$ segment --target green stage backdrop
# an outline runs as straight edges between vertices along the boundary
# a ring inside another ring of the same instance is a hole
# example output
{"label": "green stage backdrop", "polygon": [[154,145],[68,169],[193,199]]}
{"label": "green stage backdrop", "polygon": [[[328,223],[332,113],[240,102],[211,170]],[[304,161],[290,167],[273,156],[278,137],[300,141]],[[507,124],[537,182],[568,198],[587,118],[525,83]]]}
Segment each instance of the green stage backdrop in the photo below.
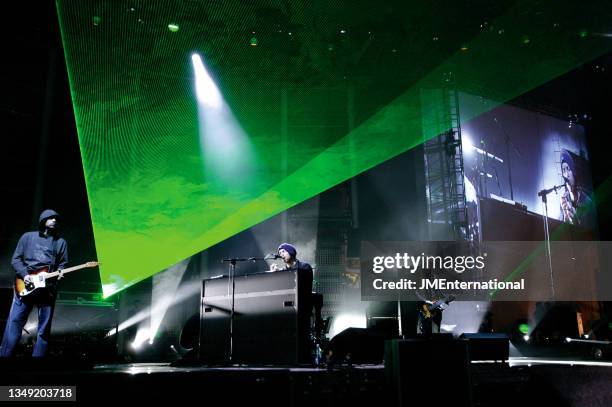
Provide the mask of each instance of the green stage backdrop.
{"label": "green stage backdrop", "polygon": [[[447,103],[436,90],[451,87],[504,103],[610,50],[612,42],[605,34],[610,8],[605,2],[562,4],[556,1],[502,1],[492,5],[485,1],[449,2],[294,1],[56,0],[98,256],[104,296],[115,293],[397,155],[446,130],[443,112]],[[377,107],[349,122],[338,123],[337,108],[322,91],[312,98],[315,89],[345,89],[354,88],[355,105],[369,99],[381,101]]]}

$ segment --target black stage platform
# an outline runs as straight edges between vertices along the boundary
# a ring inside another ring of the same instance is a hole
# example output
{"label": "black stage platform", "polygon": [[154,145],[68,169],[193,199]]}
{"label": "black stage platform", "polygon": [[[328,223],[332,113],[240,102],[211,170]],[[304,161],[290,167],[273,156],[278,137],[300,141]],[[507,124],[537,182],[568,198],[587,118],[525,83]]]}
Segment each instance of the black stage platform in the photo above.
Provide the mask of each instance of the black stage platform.
{"label": "black stage platform", "polygon": [[[395,392],[383,365],[364,365],[342,366],[331,369],[304,367],[261,367],[243,366],[209,367],[200,366],[176,367],[163,363],[111,364],[90,366],[59,361],[48,361],[43,364],[24,359],[0,366],[2,385],[77,385],[77,401],[104,403],[156,401],[184,405],[200,405],[213,403],[273,405],[325,406],[366,405],[377,407],[396,405],[393,396]],[[534,358],[511,358],[508,363],[474,362],[470,365],[472,389],[472,406],[610,406],[612,398],[612,363],[570,359]],[[444,392],[449,382],[462,379],[441,373],[438,378],[423,377],[423,380],[435,380],[440,392]],[[418,392],[421,384],[416,381],[407,392]],[[431,394],[431,401],[435,404],[436,394]]]}

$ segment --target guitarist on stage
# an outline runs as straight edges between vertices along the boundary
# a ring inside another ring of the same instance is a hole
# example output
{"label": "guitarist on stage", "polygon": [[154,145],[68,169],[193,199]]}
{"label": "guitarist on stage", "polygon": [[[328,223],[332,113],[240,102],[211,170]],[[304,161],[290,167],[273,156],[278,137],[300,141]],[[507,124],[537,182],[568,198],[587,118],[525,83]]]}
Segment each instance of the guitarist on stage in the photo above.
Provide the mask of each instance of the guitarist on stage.
{"label": "guitarist on stage", "polygon": [[442,319],[442,310],[430,311],[430,307],[432,303],[435,303],[435,301],[420,301],[417,303],[418,311],[418,320],[417,333],[425,335],[430,336],[435,333],[439,333]]}
{"label": "guitarist on stage", "polygon": [[[12,266],[18,278],[23,279],[26,283],[33,277],[28,274],[46,267],[50,271],[63,270],[68,262],[67,247],[66,241],[58,235],[58,212],[48,209],[41,213],[39,220],[39,230],[27,232],[22,235],[18,243],[12,259]],[[0,348],[0,357],[6,358],[12,356],[15,348],[21,337],[22,331],[30,313],[35,305],[38,309],[38,333],[32,357],[43,357],[46,353],[48,345],[57,290],[54,282],[63,277],[60,272],[57,280],[49,280],[45,288],[38,289],[30,295],[22,298],[15,293]]]}
{"label": "guitarist on stage", "polygon": [[434,334],[440,333],[442,318],[442,314],[447,305],[455,299],[454,296],[449,296],[448,298],[440,299],[435,298],[431,301],[423,299],[417,303],[418,322],[417,327],[417,333],[428,337]]}

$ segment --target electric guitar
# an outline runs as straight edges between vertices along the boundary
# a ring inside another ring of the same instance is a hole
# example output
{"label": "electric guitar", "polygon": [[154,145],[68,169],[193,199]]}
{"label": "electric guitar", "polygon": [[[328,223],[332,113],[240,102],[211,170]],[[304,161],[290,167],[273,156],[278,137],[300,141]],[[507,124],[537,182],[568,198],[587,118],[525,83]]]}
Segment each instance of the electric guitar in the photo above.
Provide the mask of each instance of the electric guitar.
{"label": "electric guitar", "polygon": [[436,301],[430,304],[428,303],[423,304],[419,311],[424,319],[428,319],[432,318],[437,315],[438,312],[442,312],[444,306],[450,303],[456,299],[452,296],[449,296],[449,298]]}
{"label": "electric guitar", "polygon": [[418,308],[419,314],[418,326],[420,332],[427,335],[431,335],[432,331],[434,318],[441,316],[444,307],[455,299],[452,295],[448,299],[444,299],[433,302],[427,302]]}
{"label": "electric guitar", "polygon": [[46,287],[46,280],[52,278],[57,277],[60,273],[63,275],[75,271],[87,268],[97,267],[99,264],[96,260],[79,265],[54,272],[49,272],[49,268],[47,267],[42,268],[29,273],[31,277],[30,281],[26,281],[20,277],[17,277],[15,281],[15,291],[18,296],[24,297],[32,293],[37,289]]}
{"label": "electric guitar", "polygon": [[360,273],[358,272],[347,271],[341,274],[345,277],[353,286],[360,280]]}

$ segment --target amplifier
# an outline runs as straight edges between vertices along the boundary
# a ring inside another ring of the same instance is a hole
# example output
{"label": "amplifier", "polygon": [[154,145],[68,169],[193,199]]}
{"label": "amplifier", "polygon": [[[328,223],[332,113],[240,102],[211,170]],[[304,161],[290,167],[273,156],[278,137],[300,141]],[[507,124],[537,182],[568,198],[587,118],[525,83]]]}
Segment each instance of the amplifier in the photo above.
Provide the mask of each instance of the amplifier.
{"label": "amplifier", "polygon": [[507,335],[499,333],[463,333],[459,338],[467,339],[470,359],[472,361],[480,361],[484,360],[491,361],[507,361],[509,357],[509,338]]}

